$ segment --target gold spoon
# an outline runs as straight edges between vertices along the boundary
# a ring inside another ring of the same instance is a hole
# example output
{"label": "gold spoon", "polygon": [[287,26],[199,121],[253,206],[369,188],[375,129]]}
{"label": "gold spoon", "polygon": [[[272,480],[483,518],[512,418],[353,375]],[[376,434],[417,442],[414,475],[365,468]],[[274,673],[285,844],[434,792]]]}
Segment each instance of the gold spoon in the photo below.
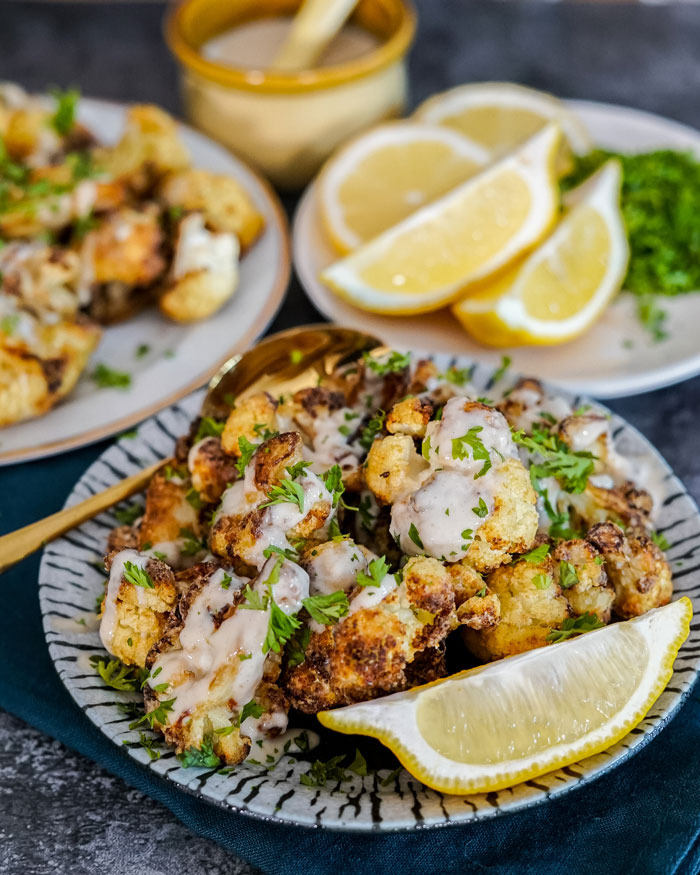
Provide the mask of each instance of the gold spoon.
{"label": "gold spoon", "polygon": [[[202,415],[222,419],[227,417],[234,401],[262,391],[269,391],[274,394],[285,394],[318,384],[319,378],[329,375],[338,364],[358,358],[363,352],[377,349],[382,343],[375,337],[344,327],[319,325],[295,328],[275,334],[241,355],[236,355],[227,361],[212,379],[202,406]],[[121,481],[88,499],[20,529],[0,537],[0,573],[61,535],[128,497],[144,489],[157,470],[172,460],[165,459]]]}

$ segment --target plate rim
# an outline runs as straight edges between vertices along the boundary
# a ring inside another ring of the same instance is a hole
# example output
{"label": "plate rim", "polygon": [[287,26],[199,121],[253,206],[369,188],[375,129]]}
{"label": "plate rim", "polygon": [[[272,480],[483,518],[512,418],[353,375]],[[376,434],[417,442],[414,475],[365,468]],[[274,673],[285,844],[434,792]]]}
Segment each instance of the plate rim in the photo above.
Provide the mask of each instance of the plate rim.
{"label": "plate rim", "polygon": [[[588,784],[627,761],[659,734],[678,713],[695,686],[700,675],[700,656],[686,655],[693,674],[685,689],[670,690],[677,698],[660,716],[653,715],[654,703],[642,722],[653,719],[652,725],[637,732],[633,731],[624,738],[634,739],[634,743],[617,753],[611,761],[590,767],[560,787],[550,788],[535,797],[518,800],[509,805],[475,809],[471,816],[460,818],[447,815],[444,820],[423,823],[399,822],[404,816],[398,815],[385,817],[387,823],[317,822],[295,820],[291,817],[279,817],[274,813],[251,809],[234,801],[215,798],[194,786],[171,779],[168,783],[218,808],[251,817],[259,821],[299,827],[357,834],[378,833],[407,833],[458,825],[465,826],[527,809],[568,793]],[[46,604],[47,593],[46,584],[51,582],[51,573],[48,569],[50,556],[46,549],[43,554],[39,574],[39,596],[46,641],[55,670],[76,704],[97,728],[117,747],[121,746],[107,731],[108,721],[99,718],[95,708],[78,701],[72,688],[74,681],[56,659],[62,654],[54,650],[61,642],[48,634],[57,635],[57,630],[51,627],[50,612],[53,608]],[[653,458],[656,467],[664,476],[666,498],[681,493],[691,514],[679,520],[690,520],[694,530],[690,537],[700,538],[700,510],[695,500],[658,449],[632,424],[614,412],[612,418],[616,434],[626,432],[643,445],[643,455]],[[84,482],[89,473],[116,444],[109,447],[80,473],[65,503],[67,507],[81,498],[80,489],[91,488]],[[149,768],[149,763],[141,761],[127,750],[126,755],[143,767]],[[586,400],[583,396],[567,392],[576,404]],[[492,375],[495,368],[482,364],[476,366]],[[173,411],[178,415],[191,416],[188,411],[180,408]],[[686,589],[677,588],[674,596],[679,597],[686,594]],[[150,768],[152,774],[167,778]],[[420,789],[420,782],[410,776]],[[682,675],[689,670],[683,666]],[[469,361],[463,355],[461,361]]]}
{"label": "plate rim", "polygon": [[[636,374],[610,377],[557,382],[556,378],[547,378],[550,385],[568,392],[585,394],[598,399],[613,399],[633,396],[669,387],[677,384],[700,374],[700,350],[694,357],[660,366],[651,371],[640,371]],[[334,321],[337,317],[324,306],[327,297],[333,294],[329,291],[320,294],[321,288],[308,264],[309,239],[307,234],[300,233],[300,228],[316,227],[316,220],[313,214],[317,201],[318,174],[308,185],[298,203],[292,218],[292,255],[294,270],[307,298],[326,319]],[[612,115],[622,112],[629,118],[662,126],[679,134],[695,137],[700,156],[700,130],[682,122],[649,111],[626,105],[583,99],[564,99],[563,103],[571,109],[581,112],[603,112]],[[451,351],[456,355],[472,356],[478,361],[478,353]],[[343,301],[348,306],[358,313],[358,320],[365,311]]]}
{"label": "plate rim", "polygon": [[[177,121],[178,127],[206,140],[226,152],[231,160],[241,165],[254,179],[270,211],[273,222],[263,233],[274,230],[280,241],[280,254],[268,300],[251,327],[242,338],[211,366],[192,379],[184,386],[160,400],[138,410],[104,426],[99,426],[77,435],[24,448],[0,451],[0,466],[21,463],[52,456],[95,443],[102,439],[113,436],[138,424],[171,406],[208,382],[231,357],[246,350],[268,327],[279,311],[291,280],[292,264],[290,223],[278,196],[268,181],[257,171],[236,154],[215,140],[173,114],[169,114]],[[81,97],[81,102],[89,105],[115,108],[122,111],[135,104],[131,101],[122,102],[92,97]],[[43,418],[35,416],[32,421]]]}

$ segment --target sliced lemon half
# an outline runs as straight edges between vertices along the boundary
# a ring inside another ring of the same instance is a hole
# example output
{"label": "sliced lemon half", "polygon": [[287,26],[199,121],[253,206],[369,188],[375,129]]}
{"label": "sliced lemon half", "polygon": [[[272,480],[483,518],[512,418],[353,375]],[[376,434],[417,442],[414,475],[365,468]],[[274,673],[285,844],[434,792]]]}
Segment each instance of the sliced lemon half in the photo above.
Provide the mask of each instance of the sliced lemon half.
{"label": "sliced lemon half", "polygon": [[491,161],[488,151],[453,130],[410,122],[394,122],[381,125],[356,138],[332,157],[321,172],[318,183],[318,202],[324,228],[335,248],[344,255],[471,177]]}
{"label": "sliced lemon half", "polygon": [[580,155],[591,150],[592,144],[586,128],[574,113],[569,110],[563,102],[550,94],[511,83],[487,82],[459,86],[431,97],[418,107],[414,115],[415,119],[425,123],[442,125],[455,129],[488,150],[495,160],[521,144],[547,124],[555,120],[561,127],[564,135],[563,149],[559,156],[560,172],[565,172],[569,149]]}
{"label": "sliced lemon half", "polygon": [[493,346],[530,345],[550,345],[564,342],[584,333],[598,319],[621,288],[627,269],[629,250],[620,204],[621,166],[613,159],[581,186],[570,193],[565,202],[569,209],[551,235],[523,261],[504,271],[492,281],[483,284],[476,292],[454,305],[453,312],[470,334],[482,343]]}
{"label": "sliced lemon half", "polygon": [[552,124],[511,155],[419,210],[325,270],[320,279],[340,296],[361,308],[381,313],[408,314],[434,310],[459,298],[466,286],[495,272],[535,245],[553,224],[558,208],[558,191],[553,169],[554,158],[560,139],[559,127]]}
{"label": "sliced lemon half", "polygon": [[642,720],[669,681],[678,650],[687,636],[693,607],[686,597],[633,620],[616,623],[594,632],[458,674],[449,678],[377,700],[317,714],[322,725],[343,733],[373,736],[390,748],[408,771],[429,787],[446,793],[463,794],[493,791],[517,784],[597,753],[616,743]]}

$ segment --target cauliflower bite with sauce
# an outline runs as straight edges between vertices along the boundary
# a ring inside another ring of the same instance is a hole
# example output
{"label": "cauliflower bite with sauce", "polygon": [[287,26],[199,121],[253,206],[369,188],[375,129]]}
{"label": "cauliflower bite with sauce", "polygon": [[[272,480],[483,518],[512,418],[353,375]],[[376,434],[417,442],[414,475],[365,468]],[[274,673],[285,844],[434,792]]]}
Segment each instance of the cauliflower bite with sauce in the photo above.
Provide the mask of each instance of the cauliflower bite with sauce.
{"label": "cauliflower bite with sauce", "polygon": [[456,623],[454,595],[451,579],[443,565],[433,558],[411,558],[404,568],[401,581],[383,565],[374,572],[375,580],[364,586],[357,585],[349,597],[349,611],[336,623],[326,627],[314,627],[301,664],[291,669],[286,677],[285,686],[293,706],[307,713],[369,699],[407,688],[406,668],[418,654],[439,644]]}
{"label": "cauliflower bite with sauce", "polygon": [[478,630],[467,626],[462,629],[463,639],[469,650],[481,660],[488,661],[518,654],[547,644],[547,637],[552,630],[559,629],[572,612],[560,586],[556,580],[556,567],[553,558],[548,555],[540,562],[534,563],[524,560],[501,566],[490,574],[487,579],[488,589],[499,598],[500,606],[500,621],[494,626],[488,626]]}
{"label": "cauliflower bite with sauce", "polygon": [[638,616],[654,608],[667,604],[671,600],[672,588],[671,571],[662,551],[647,534],[632,534],[628,536],[614,523],[607,522],[594,525],[586,537],[603,555],[608,576],[615,590],[614,611],[621,619]]}
{"label": "cauliflower bite with sauce", "polygon": [[209,541],[212,552],[230,561],[237,560],[259,569],[265,561],[265,551],[272,547],[284,550],[289,549],[292,541],[318,536],[331,520],[335,512],[334,498],[322,479],[308,468],[309,463],[302,460],[302,437],[297,432],[287,432],[271,438],[258,447],[247,464],[243,478],[232,485],[224,494],[211,531]]}
{"label": "cauliflower bite with sauce", "polygon": [[108,557],[109,579],[102,607],[100,629],[101,640],[106,650],[128,665],[145,666],[148,652],[162,637],[178,596],[174,573],[164,562],[132,549],[126,549]]}
{"label": "cauliflower bite with sauce", "polygon": [[596,616],[601,622],[606,623],[610,621],[615,595],[614,589],[608,578],[603,557],[594,544],[588,540],[577,539],[558,542],[552,551],[552,557],[558,564],[556,568],[557,580],[562,589],[562,593],[569,603],[574,616],[580,616],[587,612]]}
{"label": "cauliflower bite with sauce", "polygon": [[200,750],[207,742],[224,763],[232,765],[244,760],[252,741],[279,734],[287,726],[287,704],[284,694],[276,684],[280,669],[280,645],[270,634],[281,622],[300,611],[304,597],[308,597],[308,577],[300,567],[278,557],[267,561],[254,581],[239,577],[231,569],[217,568],[211,562],[198,567],[195,580],[180,599],[177,617],[149,654],[147,664],[150,674],[145,689],[146,710],[153,715],[154,724],[179,753],[191,749]]}
{"label": "cauliflower bite with sauce", "polygon": [[260,234],[264,226],[264,219],[256,210],[249,196],[237,180],[229,176],[199,169],[189,168],[167,175],[159,189],[159,197],[170,207],[178,207],[187,212],[201,213],[208,228],[215,232],[233,235],[238,239],[242,253],[247,251]]}
{"label": "cauliflower bite with sauce", "polygon": [[145,511],[139,530],[140,546],[142,550],[163,556],[174,567],[179,568],[193,563],[205,551],[200,539],[202,533],[199,518],[199,512],[190,499],[192,486],[186,468],[173,469],[169,466],[154,475],[147,490]]}

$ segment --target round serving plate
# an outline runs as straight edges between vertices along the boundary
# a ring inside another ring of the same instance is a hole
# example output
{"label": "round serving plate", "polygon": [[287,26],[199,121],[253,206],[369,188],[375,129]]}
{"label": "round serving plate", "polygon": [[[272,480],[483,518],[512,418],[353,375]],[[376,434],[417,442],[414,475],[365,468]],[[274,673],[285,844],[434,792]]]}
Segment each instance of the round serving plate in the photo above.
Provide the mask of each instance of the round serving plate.
{"label": "round serving plate", "polygon": [[[338,257],[323,233],[318,214],[315,184],[311,183],[298,207],[293,226],[293,253],[295,269],[311,302],[330,320],[381,336],[390,345],[401,348],[418,348],[437,353],[448,351],[496,366],[505,351],[511,358],[514,368],[568,390],[602,398],[620,397],[665,387],[700,373],[700,352],[696,329],[700,316],[700,293],[661,299],[660,304],[667,313],[667,339],[655,344],[638,320],[634,295],[621,294],[587,334],[566,344],[549,347],[521,347],[504,350],[486,348],[470,338],[447,309],[415,316],[385,316],[360,310],[332,293],[319,279],[320,272]],[[641,152],[663,149],[690,151],[700,159],[700,132],[683,125],[633,108],[584,101],[567,101],[568,106],[580,117],[596,146],[619,152]]]}
{"label": "round serving plate", "polygon": [[[123,323],[106,328],[85,372],[68,398],[42,417],[0,429],[0,465],[48,456],[97,441],[128,428],[204,385],[233,354],[244,350],[261,335],[277,313],[288,284],[291,270],[287,221],[277,197],[265,181],[223,147],[184,124],[178,124],[180,138],[191,154],[193,166],[232,176],[243,185],[266,222],[264,232],[241,260],[239,285],[233,297],[210,319],[187,325],[176,324],[151,307]],[[106,144],[117,143],[123,129],[128,105],[84,98],[79,103],[79,119]],[[129,389],[98,388],[89,375],[98,362],[131,375]],[[136,355],[140,347],[149,349],[146,354]]]}
{"label": "round serving plate", "polygon": [[[664,727],[685,699],[700,669],[700,622],[692,622],[689,636],[679,653],[671,680],[644,720],[627,737],[603,753],[509,789],[482,795],[452,796],[430,790],[404,771],[391,775],[396,763],[386,748],[379,748],[379,769],[365,777],[352,774],[349,782],[330,781],[323,787],[305,786],[299,778],[309,770],[309,761],[286,756],[272,768],[242,763],[228,774],[201,768],[182,768],[171,750],[164,748],[159,759],[153,761],[138,743],[139,732],[128,728],[134,717],[124,713],[123,705],[139,700],[136,694],[106,688],[90,663],[91,655],[106,656],[99,640],[95,603],[103,591],[105,573],[97,569],[104,555],[108,533],[117,523],[112,512],[103,513],[45,548],[39,573],[39,595],[47,644],[60,678],[84,714],[127,755],[176,786],[220,807],[273,821],[310,827],[365,831],[408,830],[477,821],[541,803],[583,785],[628,759]],[[696,612],[700,612],[700,512],[695,503],[659,453],[634,427],[612,414],[613,431],[619,450],[644,462],[659,498],[657,528],[669,541],[668,557],[674,572],[674,597],[689,596]],[[121,438],[84,472],[67,501],[69,507],[172,452],[176,437],[187,432],[203,398],[198,392],[144,422],[133,439]],[[331,735],[335,750],[351,754],[367,740],[335,735],[317,725],[318,733]],[[488,366],[476,365],[473,384],[487,392],[494,372]],[[434,357],[441,370],[453,363],[460,367],[472,364],[464,358]],[[586,399],[575,398],[574,407]],[[387,767],[381,768],[385,752]]]}

